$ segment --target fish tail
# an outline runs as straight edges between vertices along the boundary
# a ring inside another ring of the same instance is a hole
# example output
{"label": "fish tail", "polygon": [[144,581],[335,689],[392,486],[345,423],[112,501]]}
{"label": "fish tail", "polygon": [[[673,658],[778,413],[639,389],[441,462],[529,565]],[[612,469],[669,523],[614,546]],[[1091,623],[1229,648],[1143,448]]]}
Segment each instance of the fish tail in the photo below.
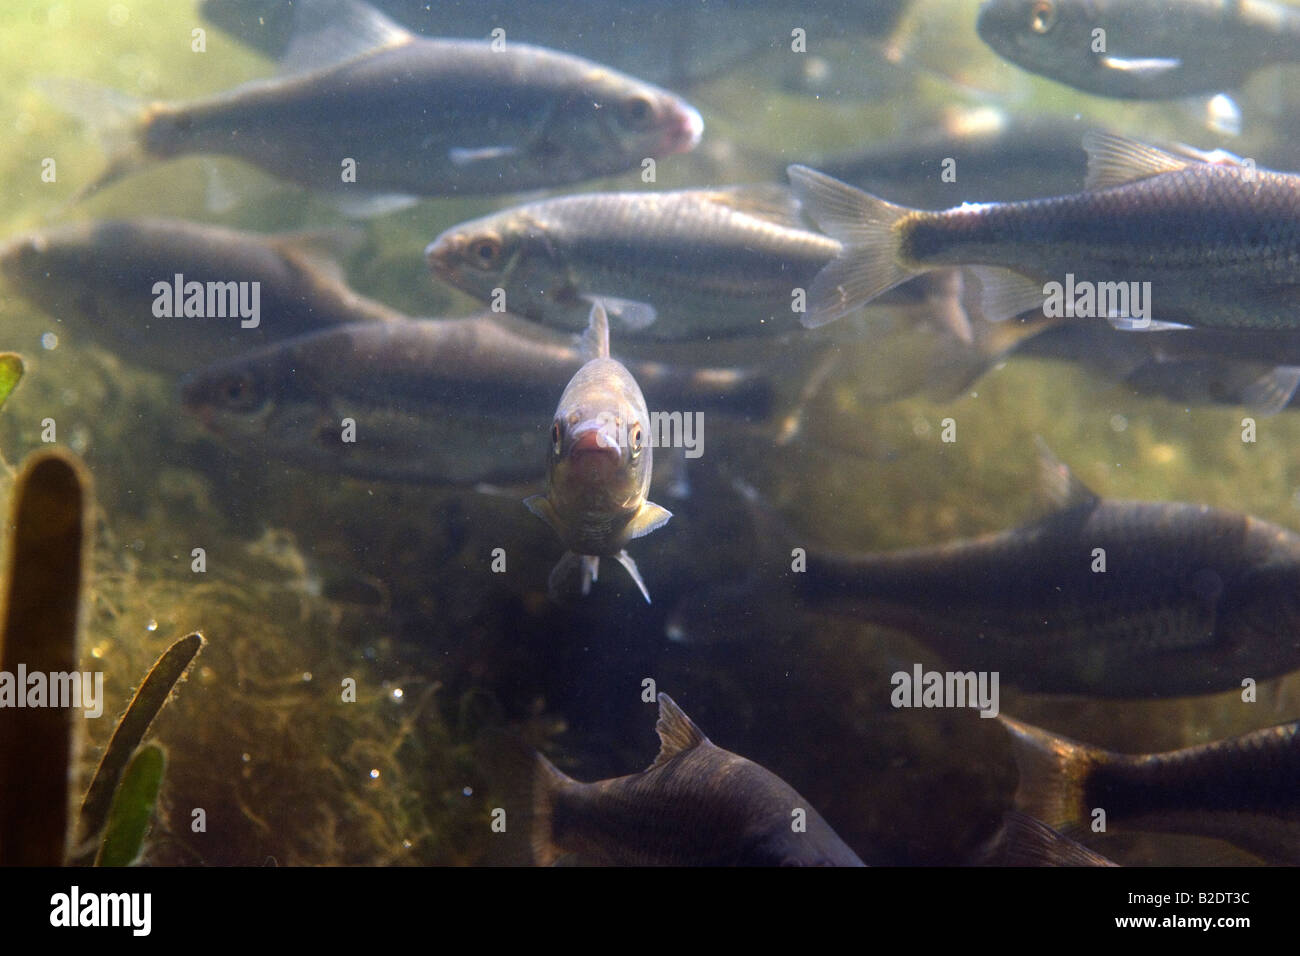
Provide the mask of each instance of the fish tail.
{"label": "fish tail", "polygon": [[1085,798],[1086,785],[1094,768],[1106,758],[1106,752],[1053,734],[999,714],[999,719],[1009,733],[1020,778],[1016,795],[1016,805],[1021,811],[1066,833],[1085,826],[1089,811]]}
{"label": "fish tail", "polygon": [[851,313],[917,273],[898,261],[899,241],[898,222],[915,211],[885,201],[808,167],[793,165],[786,170],[795,192],[808,214],[824,232],[842,244],[840,254],[819,272],[808,290],[807,309],[802,318],[805,327],[817,327]]}
{"label": "fish tail", "polygon": [[71,79],[44,78],[36,82],[36,86],[45,96],[96,134],[108,159],[108,165],[98,178],[79,189],[72,199],[73,203],[82,201],[115,181],[148,165],[150,160],[144,149],[142,134],[145,124],[146,108],[144,103],[118,91]]}
{"label": "fish tail", "polygon": [[582,347],[584,354],[590,358],[610,358],[610,347],[609,322],[604,303],[597,298],[593,298],[589,318],[589,325],[582,337]]}
{"label": "fish tail", "polygon": [[534,863],[539,866],[552,866],[563,853],[556,843],[554,831],[554,804],[556,794],[573,781],[538,752],[535,757],[532,786],[532,809],[530,827],[530,842]]}

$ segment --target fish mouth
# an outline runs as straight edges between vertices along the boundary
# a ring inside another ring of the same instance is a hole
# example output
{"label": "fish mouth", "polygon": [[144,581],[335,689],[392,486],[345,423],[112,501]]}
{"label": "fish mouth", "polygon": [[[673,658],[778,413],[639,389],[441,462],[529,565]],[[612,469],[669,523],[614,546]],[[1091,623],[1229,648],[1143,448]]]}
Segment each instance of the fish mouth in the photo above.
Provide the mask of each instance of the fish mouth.
{"label": "fish mouth", "polygon": [[567,455],[575,475],[582,480],[595,483],[608,481],[613,478],[622,459],[622,451],[617,439],[601,425],[594,424],[586,427],[580,426],[575,430]]}
{"label": "fish mouth", "polygon": [[665,141],[665,151],[669,154],[685,153],[693,150],[702,138],[704,127],[703,117],[695,108],[683,102],[678,105]]}
{"label": "fish mouth", "polygon": [[440,236],[426,246],[424,256],[429,269],[437,278],[448,279],[454,276],[454,270],[449,261],[450,256],[453,250],[453,244],[448,238]]}

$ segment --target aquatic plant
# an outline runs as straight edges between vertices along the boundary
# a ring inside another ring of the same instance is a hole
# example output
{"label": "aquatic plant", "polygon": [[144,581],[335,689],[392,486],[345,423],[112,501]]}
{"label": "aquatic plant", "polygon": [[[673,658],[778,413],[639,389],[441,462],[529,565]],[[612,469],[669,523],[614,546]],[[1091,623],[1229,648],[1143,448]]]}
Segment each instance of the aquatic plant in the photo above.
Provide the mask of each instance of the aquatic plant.
{"label": "aquatic plant", "polygon": [[[164,763],[160,747],[138,748],[144,733],[205,641],[195,632],[173,644],[150,671],[117,726],[82,805],[72,852],[68,848],[70,769],[79,743],[72,706],[9,707],[0,723],[0,865],[54,865],[95,861],[105,865],[123,865],[137,858],[157,798]],[[9,673],[74,674],[78,660],[78,618],[89,535],[85,523],[91,500],[89,480],[81,463],[69,452],[53,449],[30,455],[15,482],[11,523],[13,530],[3,629],[0,633],[0,672]]]}

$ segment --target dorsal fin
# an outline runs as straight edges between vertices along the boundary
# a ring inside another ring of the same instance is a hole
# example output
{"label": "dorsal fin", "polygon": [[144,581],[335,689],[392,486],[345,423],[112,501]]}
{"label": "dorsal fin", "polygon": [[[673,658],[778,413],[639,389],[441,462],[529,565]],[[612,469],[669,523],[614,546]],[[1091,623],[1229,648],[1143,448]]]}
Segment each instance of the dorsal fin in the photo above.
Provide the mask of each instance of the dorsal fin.
{"label": "dorsal fin", "polygon": [[804,229],[808,228],[801,215],[801,205],[791,189],[780,184],[749,184],[715,189],[708,192],[707,197],[709,201],[748,215],[779,225],[791,228]]}
{"label": "dorsal fin", "polygon": [[609,320],[604,306],[601,301],[593,298],[591,311],[589,317],[589,325],[582,337],[582,350],[585,356],[589,360],[596,358],[610,358],[609,329]]}
{"label": "dorsal fin", "polygon": [[1056,457],[1041,436],[1035,436],[1040,472],[1040,486],[1052,509],[1061,510],[1095,506],[1101,498],[1079,479],[1068,466]]}
{"label": "dorsal fin", "polygon": [[1197,160],[1187,157],[1181,157],[1162,149],[1116,134],[1090,129],[1083,137],[1083,147],[1087,154],[1087,170],[1086,189],[1101,189],[1125,184],[1159,174],[1179,170],[1194,164]]}
{"label": "dorsal fin", "polygon": [[669,761],[679,754],[711,742],[666,693],[658,693],[658,699],[660,714],[655,728],[662,744],[659,753],[648,770],[656,769]]}
{"label": "dorsal fin", "polygon": [[286,48],[277,66],[282,75],[309,72],[322,69],[381,49],[399,46],[412,40],[412,34],[362,0],[298,0],[295,4],[292,31]]}

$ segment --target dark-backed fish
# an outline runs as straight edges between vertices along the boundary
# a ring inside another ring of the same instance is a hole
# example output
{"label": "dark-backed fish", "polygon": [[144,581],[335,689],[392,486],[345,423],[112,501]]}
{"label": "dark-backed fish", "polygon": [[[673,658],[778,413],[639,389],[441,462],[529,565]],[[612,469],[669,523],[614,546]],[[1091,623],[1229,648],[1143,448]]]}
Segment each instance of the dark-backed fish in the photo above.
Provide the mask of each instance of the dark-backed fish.
{"label": "dark-backed fish", "polygon": [[[341,279],[329,253],[345,251],[353,236],[337,232],[264,235],[175,220],[142,218],[83,222],[49,229],[12,239],[0,247],[0,270],[9,286],[50,315],[67,341],[88,340],[115,352],[127,361],[165,372],[180,373],[283,339],[342,324],[397,319],[399,312],[354,292]],[[257,305],[255,318],[244,318],[239,306]]]}
{"label": "dark-backed fish", "polygon": [[[548,444],[548,430],[536,416],[585,362],[576,337],[547,330],[507,315],[486,313],[458,319],[412,320],[348,325],[280,343],[194,372],[182,385],[183,406],[236,450],[262,458],[288,461],[302,467],[368,478],[451,485],[504,484],[534,480]],[[710,410],[762,419],[773,405],[772,384],[765,377],[740,369],[681,368],[652,361],[631,366],[671,408]],[[344,419],[355,422],[355,442],[344,441]]]}
{"label": "dark-backed fish", "polygon": [[1102,133],[1090,132],[1083,138],[1089,157],[1088,191],[1074,195],[1009,203],[968,204],[937,212],[911,209],[886,202],[805,167],[791,167],[790,176],[808,214],[844,247],[811,284],[806,322],[814,326],[848,313],[916,274],[943,267],[964,266],[981,280],[983,312],[992,319],[1031,311],[1093,317],[1126,328],[1154,330],[1180,325],[1242,329],[1296,328],[1300,319],[1300,176],[1261,170],[1245,162],[1199,160]]}
{"label": "dark-backed fish", "polygon": [[862,861],[835,833],[815,809],[787,783],[758,764],[714,745],[667,694],[660,693],[656,730],[662,746],[654,762],[642,773],[589,783],[574,781],[537,754],[532,787],[531,838],[535,863],[547,866],[568,855],[588,864],[619,865],[794,866],[863,866]]}
{"label": "dark-backed fish", "polygon": [[[92,191],[153,161],[196,153],[234,155],[278,177],[345,200],[461,194],[493,194],[557,186],[640,168],[642,160],[691,150],[703,133],[699,113],[673,94],[579,57],[522,43],[422,38],[408,32],[359,0],[299,0],[295,7],[295,32],[281,65],[286,75],[254,82],[195,103],[151,103],[134,116],[119,116],[132,129],[131,146],[117,155]],[[79,111],[94,120],[103,103],[84,103]]]}
{"label": "dark-backed fish", "polygon": [[1294,721],[1219,741],[1156,754],[1118,754],[1072,740],[1003,716],[998,717],[1010,734],[1020,778],[1016,801],[1024,810],[1065,830],[1085,829],[1097,808],[1104,811],[1107,828],[1190,834],[1223,839],[1271,862],[1300,865],[1300,722]]}
{"label": "dark-backed fish", "polygon": [[1077,192],[1087,177],[1087,156],[1079,141],[1087,125],[1075,119],[1051,116],[1019,116],[997,109],[983,107],[948,111],[934,123],[909,130],[903,135],[847,152],[825,156],[811,165],[828,175],[867,191],[889,195],[902,202],[924,208],[942,209],[964,201],[1012,201]]}
{"label": "dark-backed fish", "polygon": [[[431,3],[427,0],[378,0],[373,4],[409,30],[429,36],[483,39],[497,29],[505,29],[507,38],[569,51],[658,83],[678,86],[723,75],[760,53],[788,51],[793,26],[803,27],[819,51],[822,38],[877,37],[891,32],[907,5],[907,0],[875,0],[867,5],[854,0],[809,0],[800,6],[796,25],[785,0],[661,0],[648,9],[644,0],[548,0],[544,3],[520,3],[516,0],[477,0],[473,3]],[[204,18],[271,55],[281,56],[295,29],[293,0],[202,0],[198,7]]]}
{"label": "dark-backed fish", "polygon": [[649,604],[650,596],[635,563],[625,549],[628,542],[660,528],[672,517],[671,512],[647,499],[652,470],[651,419],[641,389],[626,367],[610,356],[608,318],[601,303],[593,304],[584,344],[592,357],[576,372],[563,391],[552,422],[547,463],[547,491],[527,498],[524,504],[558,534],[567,550],[550,575],[549,592],[557,600],[566,592],[566,582],[577,575],[584,596],[598,576],[600,557],[611,557],[624,567]]}
{"label": "dark-backed fish", "polygon": [[1286,4],[1262,0],[1224,3],[1219,0],[986,0],[976,22],[977,33],[996,53],[1025,69],[1086,92],[1115,98],[1154,99],[1216,93],[1238,87],[1255,71],[1267,65],[1300,61],[1300,10]]}
{"label": "dark-backed fish", "polygon": [[1043,448],[1041,452],[1045,485],[1061,506],[1044,518],[1014,529],[947,543],[882,553],[842,554],[808,549],[806,572],[788,575],[810,608],[848,604],[864,619],[906,631],[934,649],[960,671],[994,671],[1026,691],[1119,698],[1184,696],[1239,688],[1244,678],[1263,680],[1300,668],[1300,534],[1240,512],[1185,503],[1108,500],[1093,494]]}

